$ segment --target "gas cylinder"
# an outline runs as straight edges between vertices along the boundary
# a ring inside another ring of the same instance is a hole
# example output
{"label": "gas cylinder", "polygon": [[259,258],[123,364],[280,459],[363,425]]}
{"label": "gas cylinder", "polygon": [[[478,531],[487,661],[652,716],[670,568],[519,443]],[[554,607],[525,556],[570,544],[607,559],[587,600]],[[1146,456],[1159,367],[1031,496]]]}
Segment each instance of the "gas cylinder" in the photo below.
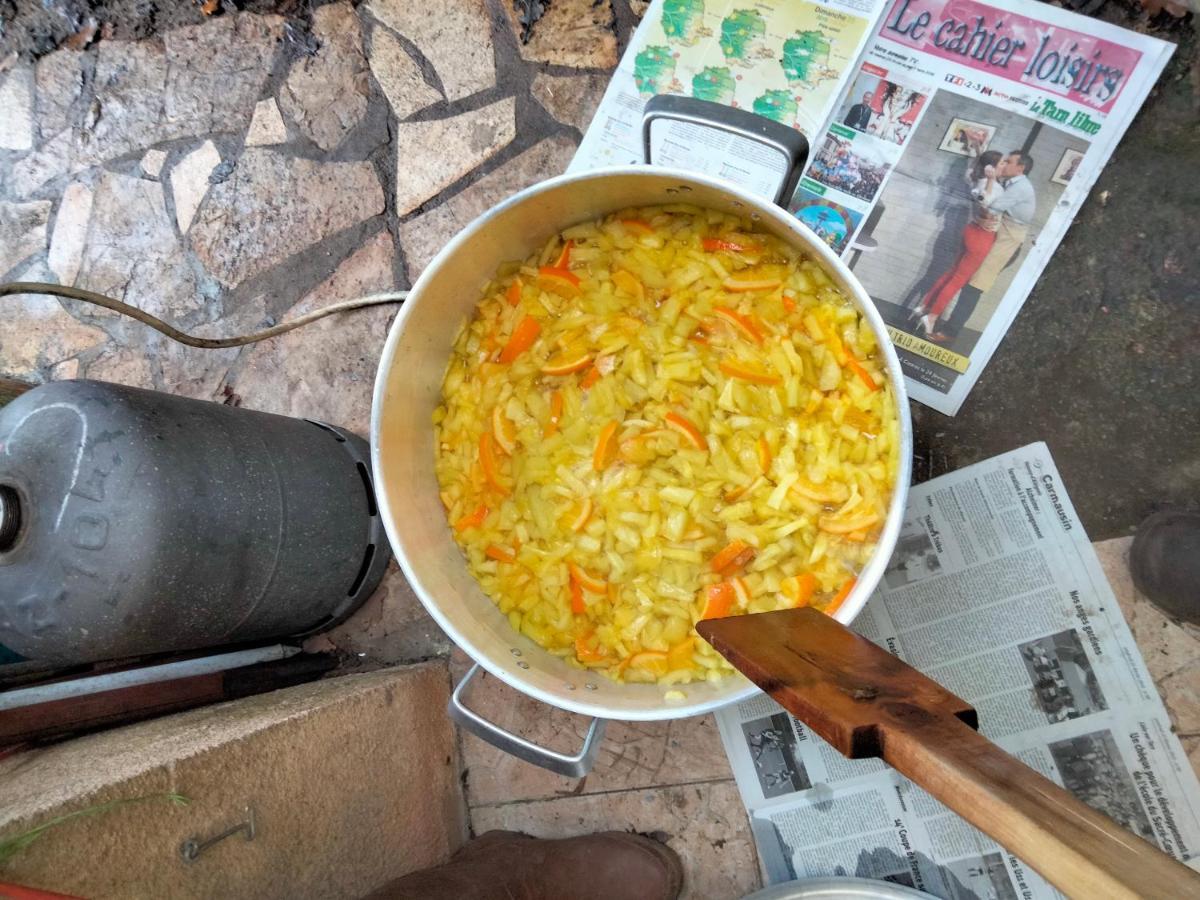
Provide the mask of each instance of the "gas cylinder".
{"label": "gas cylinder", "polygon": [[23,394],[0,411],[0,643],[31,659],[67,664],[299,636],[327,628],[349,615],[379,585],[391,555],[374,499],[367,442],[336,426],[95,381],[52,382]]}

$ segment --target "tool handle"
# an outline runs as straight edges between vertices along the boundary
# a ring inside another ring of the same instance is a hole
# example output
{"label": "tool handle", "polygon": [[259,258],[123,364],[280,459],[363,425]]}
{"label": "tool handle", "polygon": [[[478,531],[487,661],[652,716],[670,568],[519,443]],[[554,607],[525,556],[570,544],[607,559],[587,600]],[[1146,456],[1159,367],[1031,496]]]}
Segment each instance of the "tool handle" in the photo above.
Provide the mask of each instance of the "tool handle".
{"label": "tool handle", "polygon": [[475,664],[454,688],[447,709],[449,715],[458,725],[500,750],[526,762],[536,765],[569,778],[583,778],[590,772],[602,740],[607,720],[596,718],[592,719],[582,746],[576,753],[569,754],[547,748],[509,731],[470,708],[464,703],[463,695],[467,687],[481,670],[480,664]]}
{"label": "tool handle", "polygon": [[1200,898],[1200,875],[1077,799],[1074,795],[1009,754],[957,718],[898,704],[878,730],[884,760],[1033,868],[1067,896],[1085,898],[1125,898],[1148,897]]}
{"label": "tool handle", "polygon": [[792,197],[809,154],[808,140],[802,132],[759,114],[711,101],[671,94],[658,94],[648,101],[643,112],[642,131],[644,163],[652,163],[652,128],[656,121],[675,121],[724,132],[738,138],[753,142],[780,155],[783,166],[783,174],[772,200],[776,204],[786,209]]}
{"label": "tool handle", "polygon": [[777,702],[849,758],[879,757],[1024,861],[1066,895],[1081,898],[1200,898],[1200,875],[1087,805],[974,730],[976,713],[966,702],[890,653],[814,609],[792,610],[699,621],[697,632]]}

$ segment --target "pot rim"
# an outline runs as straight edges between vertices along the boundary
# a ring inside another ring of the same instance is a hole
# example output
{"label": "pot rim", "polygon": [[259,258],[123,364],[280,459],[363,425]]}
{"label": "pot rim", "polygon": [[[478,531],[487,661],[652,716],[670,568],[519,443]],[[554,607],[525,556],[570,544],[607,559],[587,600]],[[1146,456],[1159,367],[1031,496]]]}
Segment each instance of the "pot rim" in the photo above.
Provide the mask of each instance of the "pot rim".
{"label": "pot rim", "polygon": [[[771,218],[797,236],[796,241],[820,260],[823,267],[837,280],[870,323],[879,340],[879,347],[892,383],[899,423],[900,457],[893,494],[876,552],[859,574],[857,583],[833,617],[848,626],[863,608],[880,581],[901,527],[906,504],[912,465],[912,425],[904,377],[884,320],[865,289],[845,264],[786,210],[727,181],[684,170],[659,166],[633,165],[562,174],[536,183],[495,204],[461,229],[429,262],[412,287],[388,333],[376,373],[370,429],[371,457],[378,507],[397,562],[427,612],[452,641],[492,675],[517,690],[544,703],[582,715],[628,721],[653,721],[702,715],[754,696],[760,689],[740,675],[730,676],[728,694],[702,701],[663,705],[656,709],[624,709],[574,696],[556,696],[526,682],[519,670],[498,663],[467,639],[418,579],[411,564],[386,491],[380,487],[386,480],[380,454],[381,418],[388,380],[396,361],[395,354],[410,315],[427,284],[473,235],[489,226],[491,220],[505,210],[539,194],[565,185],[614,177],[663,177],[720,191],[743,203],[747,213]],[[885,557],[878,548],[890,548]]]}

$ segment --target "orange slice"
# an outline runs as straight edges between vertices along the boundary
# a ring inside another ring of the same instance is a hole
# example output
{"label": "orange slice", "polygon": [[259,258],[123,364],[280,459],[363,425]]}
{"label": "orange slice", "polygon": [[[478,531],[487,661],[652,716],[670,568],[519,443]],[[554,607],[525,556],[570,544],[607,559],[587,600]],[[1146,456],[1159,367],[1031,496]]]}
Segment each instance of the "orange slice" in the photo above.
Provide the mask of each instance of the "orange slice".
{"label": "orange slice", "polygon": [[593,502],[591,498],[585,498],[578,514],[570,526],[572,531],[577,532],[581,531],[585,526],[591,517],[593,510]]}
{"label": "orange slice", "polygon": [[877,432],[879,424],[873,415],[867,413],[855,408],[851,408],[845,411],[843,418],[843,423],[849,425],[857,430],[866,434],[872,436]]}
{"label": "orange slice", "polygon": [[657,454],[655,448],[648,445],[648,441],[660,435],[665,433],[665,429],[649,429],[623,441],[620,446],[620,455],[628,461],[638,464],[650,462]]}
{"label": "orange slice", "polygon": [[613,421],[604,426],[597,439],[593,456],[593,469],[598,472],[603,471],[614,459],[619,445],[614,438],[618,425],[617,421]]}
{"label": "orange slice", "polygon": [[520,278],[515,278],[506,291],[506,298],[510,306],[517,306],[520,302],[523,289],[523,285]]}
{"label": "orange slice", "polygon": [[720,370],[728,376],[758,384],[770,386],[781,384],[782,379],[774,373],[759,371],[740,361],[725,359],[719,363]]}
{"label": "orange slice", "polygon": [[644,300],[645,295],[643,283],[635,276],[631,273],[625,270],[616,270],[612,276],[613,283],[619,289],[627,293],[637,297],[639,301]]}
{"label": "orange slice", "polygon": [[747,292],[772,290],[781,286],[782,282],[778,279],[755,279],[741,280],[731,277],[722,281],[722,287],[726,290],[732,292]]}
{"label": "orange slice", "polygon": [[880,516],[872,510],[867,509],[846,516],[828,515],[818,517],[818,527],[822,530],[834,534],[847,534],[867,529],[879,522]]}
{"label": "orange slice", "polygon": [[502,495],[507,496],[510,491],[500,482],[498,468],[494,453],[492,433],[485,431],[481,435],[479,443],[479,457],[486,481]]}
{"label": "orange slice", "polygon": [[729,615],[736,597],[733,587],[729,582],[720,582],[705,588],[705,605],[700,619],[722,618]]}
{"label": "orange slice", "polygon": [[557,390],[551,393],[550,404],[550,414],[549,421],[544,429],[544,437],[552,437],[558,430],[559,424],[563,410],[563,397],[561,391]]}
{"label": "orange slice", "polygon": [[710,562],[710,568],[717,573],[723,573],[735,570],[744,566],[754,559],[757,553],[753,546],[742,540],[738,539],[732,541],[714,555]]}
{"label": "orange slice", "polygon": [[824,611],[828,615],[833,615],[846,599],[852,591],[856,584],[857,578],[852,576],[844,583]]}
{"label": "orange slice", "polygon": [[760,435],[756,445],[757,455],[761,470],[764,475],[768,473],[772,462],[772,456],[769,444],[766,439],[765,435]]}
{"label": "orange slice", "polygon": [[879,385],[875,381],[867,370],[852,356],[847,354],[845,363],[859,378],[870,391],[875,391],[879,389]]}
{"label": "orange slice", "polygon": [[667,656],[668,668],[672,671],[693,668],[693,652],[696,639],[689,637],[669,649]]}
{"label": "orange slice", "polygon": [[543,289],[567,298],[572,298],[580,295],[580,278],[568,270],[549,266],[539,268],[539,284]]}
{"label": "orange slice", "polygon": [[575,373],[588,367],[592,360],[591,355],[585,351],[572,351],[559,354],[547,361],[540,369],[543,374],[559,376]]}
{"label": "orange slice", "polygon": [[530,316],[525,316],[518,323],[499,357],[499,362],[503,364],[511,363],[534,344],[541,331],[540,324]]}
{"label": "orange slice", "polygon": [[749,244],[743,244],[733,241],[716,238],[704,238],[701,243],[704,250],[709,252],[754,253],[761,252],[761,248],[755,245]]}
{"label": "orange slice", "polygon": [[631,667],[640,669],[656,677],[661,677],[667,674],[669,670],[669,658],[667,652],[657,651],[642,651],[632,656],[627,664]]}
{"label": "orange slice", "polygon": [[511,548],[492,544],[485,549],[485,555],[489,558],[502,562],[510,563],[516,559],[516,553]]}
{"label": "orange slice", "polygon": [[456,531],[460,533],[472,527],[477,527],[483,523],[489,512],[488,508],[481,503],[474,511],[462,517],[455,522],[454,526]]}
{"label": "orange slice", "polygon": [[569,584],[570,592],[570,602],[572,613],[580,615],[586,613],[587,609],[583,597],[582,588],[578,581],[571,579]]}
{"label": "orange slice", "polygon": [[733,503],[754,489],[763,484],[763,477],[756,477],[749,483],[725,492],[723,496],[726,502]]}
{"label": "orange slice", "polygon": [[607,582],[592,575],[573,562],[568,562],[569,577],[592,594],[607,594],[608,586]]}
{"label": "orange slice", "polygon": [[727,307],[719,306],[713,308],[714,314],[730,324],[741,334],[749,340],[759,344],[763,342],[763,334],[749,317]]}
{"label": "orange slice", "polygon": [[840,504],[845,502],[849,496],[849,490],[846,485],[839,482],[828,481],[820,485],[814,483],[805,478],[801,478],[791,486],[790,490],[802,497],[819,503],[830,504],[835,503]]}
{"label": "orange slice", "polygon": [[806,572],[800,575],[785,579],[782,585],[784,592],[793,602],[793,607],[803,607],[808,605],[811,600],[817,585],[816,577],[810,572]]}
{"label": "orange slice", "polygon": [[493,408],[492,423],[492,431],[495,442],[505,454],[511,456],[516,448],[517,436],[515,426],[504,414],[500,406]]}
{"label": "orange slice", "polygon": [[683,416],[672,411],[667,413],[665,417],[666,425],[685,437],[697,450],[708,451],[708,446],[703,435],[693,423]]}
{"label": "orange slice", "polygon": [[576,638],[575,643],[576,656],[579,661],[585,663],[595,663],[607,661],[607,649],[599,645],[592,647],[589,643],[594,633],[590,632]]}

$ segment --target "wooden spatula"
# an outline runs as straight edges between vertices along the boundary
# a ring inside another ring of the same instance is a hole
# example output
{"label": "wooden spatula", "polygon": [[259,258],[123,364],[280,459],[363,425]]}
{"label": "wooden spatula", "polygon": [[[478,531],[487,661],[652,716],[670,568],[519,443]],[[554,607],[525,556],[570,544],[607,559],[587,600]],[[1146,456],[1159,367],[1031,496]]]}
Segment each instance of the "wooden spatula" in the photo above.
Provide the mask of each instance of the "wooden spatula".
{"label": "wooden spatula", "polygon": [[979,734],[974,708],[918,671],[819,611],[800,609],[700,621],[696,629],[719,652],[777,702],[849,758],[879,757],[1038,871],[1061,892],[1078,898],[1200,898],[1200,875],[1080,801]]}

